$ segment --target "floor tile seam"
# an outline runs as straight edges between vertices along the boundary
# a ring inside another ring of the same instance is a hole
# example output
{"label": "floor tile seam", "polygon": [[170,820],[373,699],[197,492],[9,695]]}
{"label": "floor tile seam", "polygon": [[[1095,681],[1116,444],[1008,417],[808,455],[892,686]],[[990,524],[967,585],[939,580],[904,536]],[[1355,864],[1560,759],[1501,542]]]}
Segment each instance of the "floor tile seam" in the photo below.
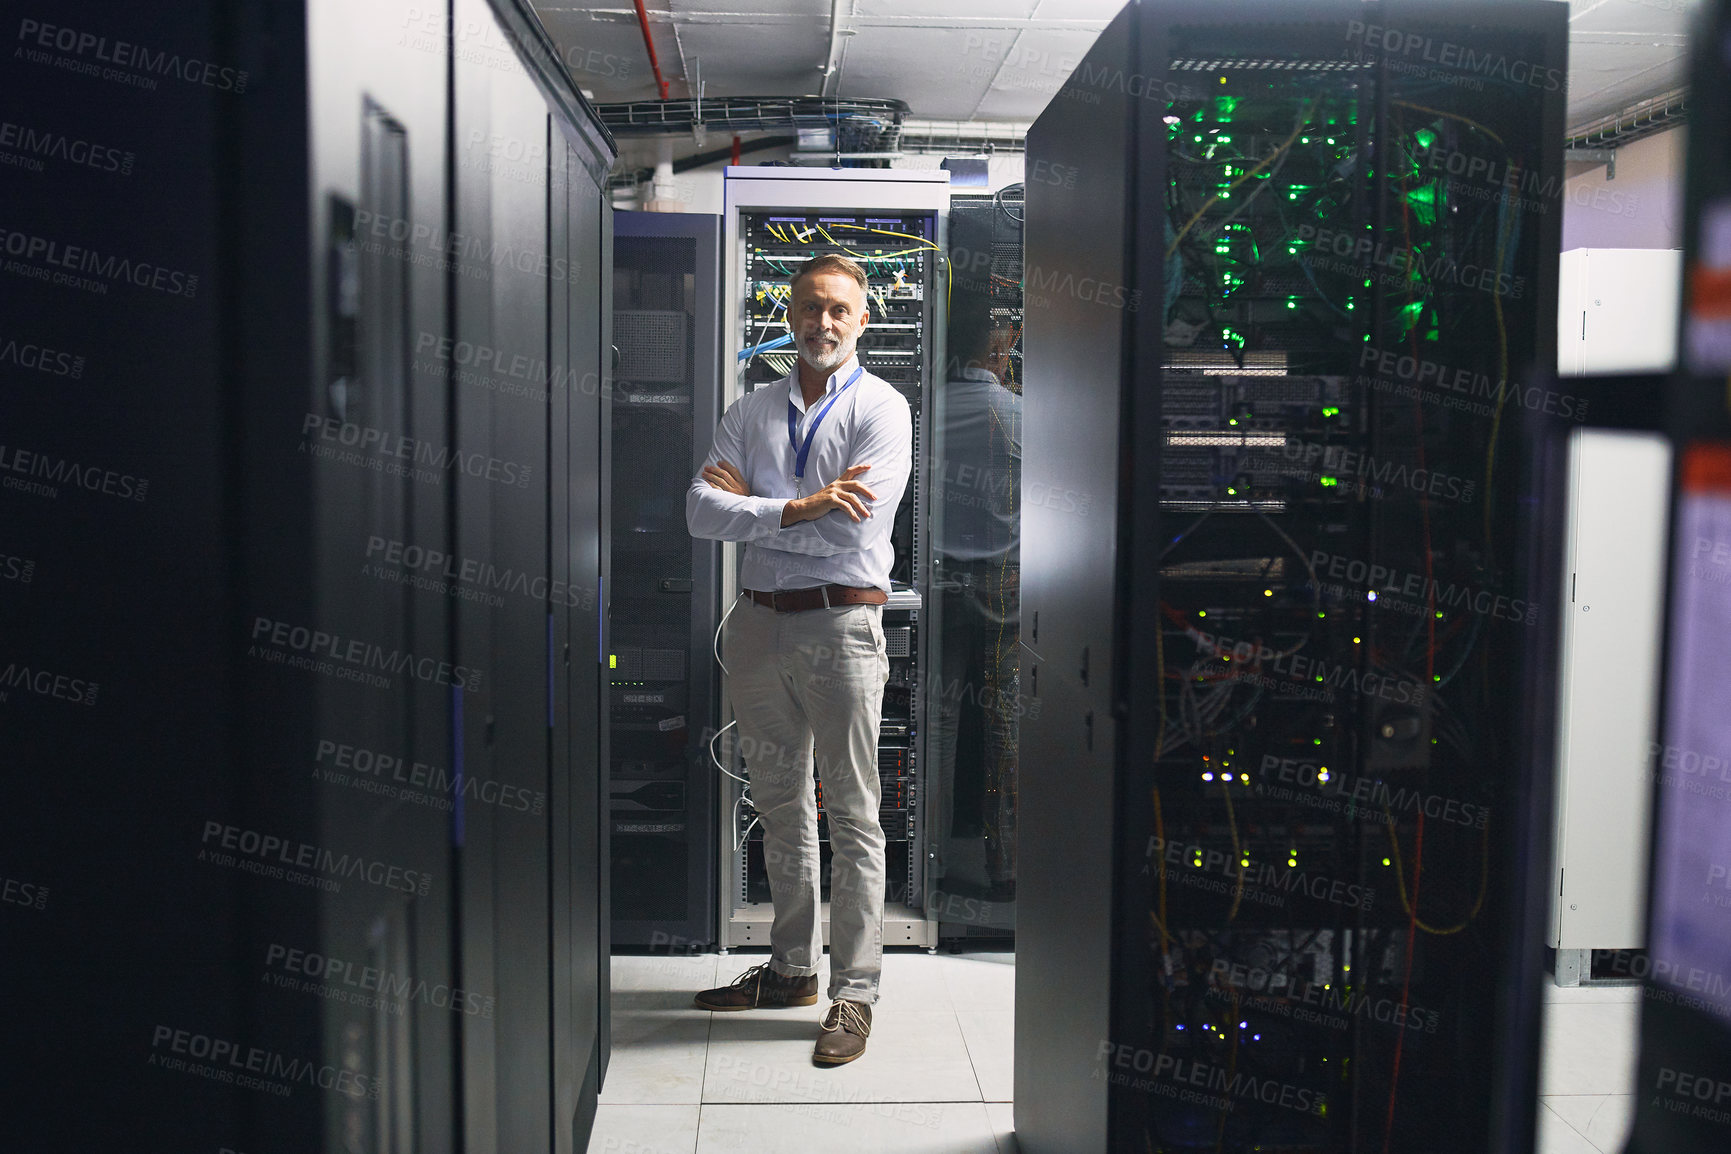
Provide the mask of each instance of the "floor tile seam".
{"label": "floor tile seam", "polygon": [[969,1043],[967,1033],[960,1020],[961,1011],[957,1010],[956,1015],[956,1027],[962,1038],[965,1052],[969,1060],[970,1071],[973,1075],[981,1097],[981,1102],[985,1101],[986,1093],[983,1080],[972,1047]]}

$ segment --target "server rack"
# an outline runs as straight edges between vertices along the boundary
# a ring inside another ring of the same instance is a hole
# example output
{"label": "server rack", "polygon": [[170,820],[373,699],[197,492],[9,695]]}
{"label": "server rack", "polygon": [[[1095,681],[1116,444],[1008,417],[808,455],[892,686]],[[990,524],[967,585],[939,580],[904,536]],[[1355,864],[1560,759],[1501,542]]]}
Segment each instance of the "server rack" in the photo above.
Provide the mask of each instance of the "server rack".
{"label": "server rack", "polygon": [[716,726],[716,670],[711,650],[717,619],[718,542],[691,539],[682,520],[685,487],[698,469],[719,415],[717,370],[720,274],[719,216],[622,212],[614,214],[614,346],[619,350],[613,393],[614,477],[613,598],[611,807],[613,943],[676,951],[710,949],[715,941],[715,774],[707,748]]}
{"label": "server rack", "polygon": [[[730,166],[725,172],[722,408],[750,389],[777,379],[792,368],[792,353],[764,347],[789,331],[784,317],[786,280],[798,262],[824,251],[852,255],[868,268],[874,320],[859,340],[860,363],[899,389],[913,410],[915,467],[896,517],[893,587],[883,618],[891,666],[879,750],[887,865],[884,944],[937,947],[936,924],[924,910],[926,875],[925,717],[931,631],[923,627],[930,563],[929,496],[932,480],[922,447],[930,442],[932,417],[925,390],[942,360],[948,173],[854,169],[813,170]],[[758,836],[740,786],[729,778],[721,795],[718,932],[721,947],[768,945],[773,914]],[[738,598],[736,548],[723,547],[721,591],[723,606]],[[737,746],[723,733],[714,744],[720,759],[744,776]],[[828,892],[828,849],[819,796],[822,888]],[[723,699],[723,730],[732,716]]]}
{"label": "server rack", "polygon": [[1663,428],[1675,446],[1657,737],[1648,766],[1652,778],[1653,819],[1646,913],[1646,955],[1636,955],[1629,970],[1644,981],[1629,1154],[1708,1152],[1725,1146],[1727,1086],[1731,1086],[1731,978],[1727,977],[1728,825],[1731,744],[1725,731],[1725,686],[1719,654],[1724,653],[1731,522],[1731,412],[1724,383],[1731,372],[1731,256],[1723,242],[1731,215],[1731,173],[1723,149],[1729,124],[1725,95],[1731,8],[1722,2],[1702,6],[1691,33],[1691,84],[1703,100],[1704,114],[1690,125],[1684,204],[1684,254],[1677,369],[1664,383]]}
{"label": "server rack", "polygon": [[931,669],[931,806],[928,830],[927,906],[947,943],[1012,938],[1015,924],[1018,728],[1027,705],[1021,678],[1019,637],[1022,341],[1023,315],[1023,185],[1012,185],[991,194],[955,194],[950,202],[948,243],[951,274],[944,372],[935,389],[933,457],[933,605],[927,616],[940,655]]}
{"label": "server rack", "polygon": [[1549,738],[1524,713],[1540,665],[1550,585],[1537,580],[1524,424],[1559,419],[1536,405],[1533,371],[1553,358],[1566,8],[1553,4],[1425,5],[1132,3],[1111,24],[1029,132],[1029,167],[1067,179],[1028,182],[1023,613],[1029,690],[1043,709],[1023,719],[1016,1132],[1027,1149],[1526,1150],[1531,1143],[1542,948]]}
{"label": "server rack", "polygon": [[[43,1041],[29,1078],[8,1083],[9,1131],[24,1145],[277,1150],[582,1150],[607,1059],[602,584],[606,559],[605,173],[614,150],[526,7],[508,2],[267,4],[227,0],[131,14],[74,2],[55,13],[96,54],[149,50],[73,72],[47,54],[4,66],[23,113],[75,134],[115,133],[138,166],[128,172],[58,171],[6,191],[26,227],[53,231],[75,216],[96,231],[75,241],[160,265],[163,291],[126,276],[102,290],[44,279],[7,299],[17,323],[89,356],[84,377],[104,420],[37,388],[7,422],[43,450],[77,451],[145,484],[83,516],[54,516],[60,496],[9,489],[3,499],[14,539],[54,580],[4,604],[6,639],[34,663],[47,650],[102,688],[79,713],[50,698],[7,718],[5,759],[44,787],[6,818],[11,870],[44,878],[56,902],[7,934],[15,1028]],[[507,147],[535,149],[533,162],[507,170],[494,162]]]}

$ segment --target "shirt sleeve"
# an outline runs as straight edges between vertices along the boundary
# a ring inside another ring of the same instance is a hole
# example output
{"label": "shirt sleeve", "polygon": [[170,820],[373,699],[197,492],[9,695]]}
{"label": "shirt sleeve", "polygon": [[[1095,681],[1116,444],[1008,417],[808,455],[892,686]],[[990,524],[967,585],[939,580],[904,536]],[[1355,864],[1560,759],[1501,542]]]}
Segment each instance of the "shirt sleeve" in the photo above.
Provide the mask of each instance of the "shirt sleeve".
{"label": "shirt sleeve", "polygon": [[873,515],[856,523],[844,511],[832,510],[813,520],[800,522],[780,529],[773,540],[762,541],[765,546],[816,556],[829,556],[845,552],[867,550],[892,535],[895,516],[912,471],[912,413],[905,399],[893,392],[863,415],[848,456],[848,465],[866,464],[872,467],[858,478],[875,496],[866,503]]}
{"label": "shirt sleeve", "polygon": [[[703,539],[739,542],[763,541],[782,531],[780,523],[786,499],[737,495],[712,486],[703,476],[700,468],[688,487],[686,505],[688,528],[692,536]],[[705,466],[713,466],[724,458],[743,474],[747,469],[744,429],[746,396],[729,406],[715,433]]]}

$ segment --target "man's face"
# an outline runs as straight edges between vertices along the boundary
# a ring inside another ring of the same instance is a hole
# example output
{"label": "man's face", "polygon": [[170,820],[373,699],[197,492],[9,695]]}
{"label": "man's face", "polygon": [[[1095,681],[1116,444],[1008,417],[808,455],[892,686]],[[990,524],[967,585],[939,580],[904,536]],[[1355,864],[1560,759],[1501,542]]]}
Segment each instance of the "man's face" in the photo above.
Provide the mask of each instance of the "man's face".
{"label": "man's face", "polygon": [[832,372],[853,355],[858,337],[869,321],[864,292],[855,280],[843,273],[824,271],[802,277],[793,288],[789,310],[799,356],[811,368],[824,373]]}

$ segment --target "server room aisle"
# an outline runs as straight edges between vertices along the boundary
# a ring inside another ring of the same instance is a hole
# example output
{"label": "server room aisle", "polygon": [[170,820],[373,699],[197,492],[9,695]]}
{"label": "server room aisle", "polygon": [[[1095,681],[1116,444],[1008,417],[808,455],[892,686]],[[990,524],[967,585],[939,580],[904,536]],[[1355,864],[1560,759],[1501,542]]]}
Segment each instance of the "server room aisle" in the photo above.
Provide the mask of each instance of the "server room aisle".
{"label": "server room aisle", "polygon": [[714,1014],[692,1008],[693,992],[723,983],[768,958],[767,952],[734,952],[726,955],[612,957],[612,1055],[589,1150],[593,1154],[793,1154],[893,1150],[901,1154],[1014,1154],[1012,1110],[1014,954],[889,952],[867,1052],[853,1063],[827,1070],[813,1065],[810,1055],[826,1005],[827,957],[820,978],[817,1006]]}
{"label": "server room aisle", "polygon": [[1641,987],[1637,985],[1601,987],[1558,988],[1547,981],[1537,1154],[1621,1154],[1633,1109]]}

